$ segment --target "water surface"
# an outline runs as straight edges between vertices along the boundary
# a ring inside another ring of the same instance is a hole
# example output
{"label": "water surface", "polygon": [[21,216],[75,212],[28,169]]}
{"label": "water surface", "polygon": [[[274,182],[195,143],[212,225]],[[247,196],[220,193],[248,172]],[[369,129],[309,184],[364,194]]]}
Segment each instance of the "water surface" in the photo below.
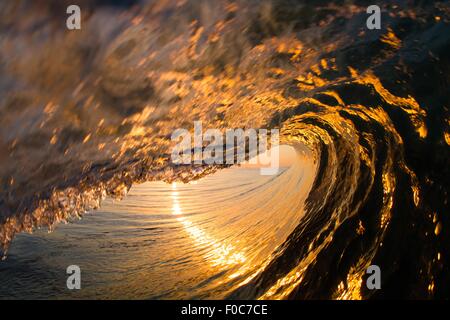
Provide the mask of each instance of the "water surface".
{"label": "water surface", "polygon": [[[105,298],[109,299],[122,298],[164,299],[181,298],[222,298],[248,278],[269,259],[272,253],[288,236],[296,226],[303,213],[302,207],[313,173],[310,166],[297,168],[282,168],[277,176],[261,176],[258,168],[230,168],[189,184],[156,182],[143,183],[132,188],[128,196],[121,202],[107,200],[100,211],[86,214],[82,220],[61,226],[52,233],[41,230],[32,235],[21,234],[14,241],[7,259],[0,263],[0,298]],[[66,288],[66,268],[70,265],[79,265],[82,273],[82,290],[72,292]],[[289,192],[279,186],[292,187]]]}

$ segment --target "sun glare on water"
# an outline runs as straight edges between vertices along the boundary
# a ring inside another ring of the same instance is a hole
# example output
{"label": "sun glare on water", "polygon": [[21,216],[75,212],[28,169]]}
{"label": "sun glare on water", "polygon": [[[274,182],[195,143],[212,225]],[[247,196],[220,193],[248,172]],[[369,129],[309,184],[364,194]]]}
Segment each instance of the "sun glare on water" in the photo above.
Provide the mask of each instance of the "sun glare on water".
{"label": "sun glare on water", "polygon": [[183,214],[179,201],[179,194],[177,190],[177,184],[172,182],[172,190],[171,194],[172,202],[172,214],[177,216],[177,220],[181,223],[184,229],[198,246],[211,248],[205,257],[214,267],[219,266],[229,266],[244,263],[246,259],[245,255],[241,252],[236,252],[235,247],[231,244],[223,243],[216,240],[210,236],[204,231],[186,218]]}

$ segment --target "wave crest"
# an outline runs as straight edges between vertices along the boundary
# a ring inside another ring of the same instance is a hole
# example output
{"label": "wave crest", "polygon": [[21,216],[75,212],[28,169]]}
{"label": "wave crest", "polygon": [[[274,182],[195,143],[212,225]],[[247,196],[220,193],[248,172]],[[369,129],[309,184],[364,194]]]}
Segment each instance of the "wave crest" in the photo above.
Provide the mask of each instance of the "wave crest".
{"label": "wave crest", "polygon": [[[128,8],[92,7],[81,33],[65,33],[55,27],[50,4],[46,6],[22,0],[24,8],[37,8],[41,14],[30,12],[24,21],[7,19],[1,27],[0,72],[1,112],[0,147],[1,151],[0,242],[5,251],[14,234],[41,226],[53,227],[56,223],[97,207],[105,196],[122,197],[133,183],[152,180],[189,181],[213,172],[220,167],[187,166],[177,167],[170,164],[171,132],[179,127],[190,128],[196,119],[213,128],[280,128],[284,143],[306,145],[315,155],[320,167],[307,202],[307,214],[265,268],[251,280],[233,293],[232,297],[291,298],[366,298],[375,296],[448,297],[446,257],[437,259],[448,247],[448,234],[435,231],[448,227],[448,148],[449,144],[448,87],[449,12],[444,3],[395,8],[389,2],[383,9],[386,13],[382,31],[366,31],[363,2],[356,1],[350,10],[331,4],[309,5],[305,2],[267,1],[260,3],[240,1],[186,1],[144,2],[138,6]],[[371,263],[382,267],[384,288],[375,294],[364,289],[365,270]],[[9,15],[17,17],[21,10],[10,4],[2,4]]]}

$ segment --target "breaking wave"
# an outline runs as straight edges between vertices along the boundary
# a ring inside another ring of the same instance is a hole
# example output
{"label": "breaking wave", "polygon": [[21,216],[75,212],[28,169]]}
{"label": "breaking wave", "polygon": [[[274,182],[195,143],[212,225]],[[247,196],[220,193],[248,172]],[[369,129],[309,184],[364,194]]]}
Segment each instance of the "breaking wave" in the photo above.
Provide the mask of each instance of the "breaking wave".
{"label": "breaking wave", "polygon": [[[195,180],[218,170],[219,166],[175,166],[170,163],[171,133],[177,128],[191,129],[194,121],[201,120],[206,128],[279,128],[282,143],[308,148],[318,166],[313,185],[305,203],[305,215],[284,242],[249,280],[230,294],[230,298],[413,298],[450,298],[448,262],[449,240],[448,198],[450,129],[449,104],[450,11],[448,2],[387,2],[382,9],[383,29],[366,30],[366,1],[358,1],[348,4],[286,0],[274,1],[80,1],[85,7],[82,31],[70,32],[64,29],[65,10],[57,10],[65,1],[23,1],[0,3],[0,162],[0,242],[5,253],[15,234],[43,226],[53,228],[58,223],[99,207],[104,197],[122,198],[134,183],[158,180],[169,182]],[[381,267],[383,288],[373,293],[363,285],[367,267],[373,263]]]}

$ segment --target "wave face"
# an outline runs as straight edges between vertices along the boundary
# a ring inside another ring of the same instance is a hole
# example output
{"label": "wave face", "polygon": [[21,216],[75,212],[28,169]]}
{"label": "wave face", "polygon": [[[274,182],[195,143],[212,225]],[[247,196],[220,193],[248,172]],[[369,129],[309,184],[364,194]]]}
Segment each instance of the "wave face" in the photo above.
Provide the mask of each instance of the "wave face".
{"label": "wave face", "polygon": [[[258,168],[229,168],[189,184],[177,183],[151,182],[133,186],[125,199],[121,202],[105,201],[97,212],[85,215],[81,221],[60,226],[51,235],[42,230],[32,235],[22,234],[14,239],[7,259],[0,264],[0,299],[68,299],[72,298],[83,299],[223,299],[241,285],[253,278],[267,262],[274,250],[283,243],[296,226],[304,213],[303,204],[314,179],[315,167],[308,157],[302,157],[298,163],[288,168],[282,168],[277,176],[261,176]],[[74,263],[83,269],[83,290],[67,290],[65,284],[65,274],[59,271]]]}
{"label": "wave face", "polygon": [[[230,298],[449,298],[449,264],[448,171],[450,138],[449,95],[450,10],[448,2],[389,2],[383,6],[382,30],[366,30],[366,1],[354,1],[351,5],[321,1],[91,1],[84,3],[82,31],[69,32],[62,27],[66,19],[63,1],[22,1],[0,3],[0,162],[0,242],[5,253],[15,234],[44,226],[52,229],[56,224],[98,207],[106,196],[122,198],[134,183],[158,180],[169,182],[195,180],[222,168],[215,166],[175,166],[170,163],[171,133],[177,128],[192,128],[195,120],[202,120],[204,128],[281,128],[281,142],[308,148],[318,166],[314,182],[306,201],[305,214],[292,232],[250,280],[229,294]],[[365,289],[366,268],[373,263],[381,267],[383,288],[375,292]]]}

